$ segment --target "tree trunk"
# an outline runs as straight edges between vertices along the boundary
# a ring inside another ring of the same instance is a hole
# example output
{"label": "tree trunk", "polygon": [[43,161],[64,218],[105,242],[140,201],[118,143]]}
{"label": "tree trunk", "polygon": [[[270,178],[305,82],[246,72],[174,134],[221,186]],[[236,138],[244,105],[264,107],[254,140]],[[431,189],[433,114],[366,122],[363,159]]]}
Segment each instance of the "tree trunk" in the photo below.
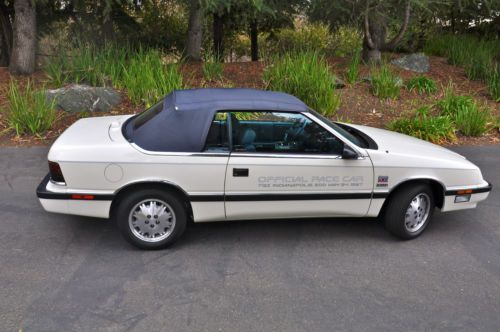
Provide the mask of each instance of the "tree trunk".
{"label": "tree trunk", "polygon": [[223,16],[219,14],[215,13],[213,16],[213,39],[214,55],[217,61],[219,61],[223,62],[224,58],[223,30],[224,26]]}
{"label": "tree trunk", "polygon": [[189,17],[188,30],[188,34],[186,50],[186,59],[190,61],[201,61],[202,30],[202,25],[203,11],[199,0],[191,0],[190,13]]}
{"label": "tree trunk", "polygon": [[36,31],[36,10],[35,5],[32,0],[15,0],[14,5],[15,14],[13,32],[13,45],[9,69],[12,73],[21,74],[32,74],[35,70]]}
{"label": "tree trunk", "polygon": [[385,43],[386,35],[386,21],[385,17],[382,13],[375,11],[365,14],[365,26],[362,57],[365,63],[379,63],[381,60],[381,51]]}
{"label": "tree trunk", "polygon": [[8,8],[2,4],[0,4],[0,66],[8,66],[10,61],[10,57],[12,49],[12,27],[11,20],[10,16],[8,12]]}
{"label": "tree trunk", "polygon": [[251,50],[251,60],[253,61],[257,61],[259,60],[258,47],[258,25],[256,20],[253,20],[250,25],[250,30]]}
{"label": "tree trunk", "polygon": [[364,31],[363,54],[363,61],[367,63],[375,62],[376,63],[381,61],[381,50],[389,51],[393,50],[401,41],[407,29],[409,24],[411,8],[410,1],[408,0],[406,2],[403,23],[397,35],[390,41],[386,43],[387,25],[387,19],[383,12],[376,10],[370,10],[368,0],[367,3],[364,21]]}

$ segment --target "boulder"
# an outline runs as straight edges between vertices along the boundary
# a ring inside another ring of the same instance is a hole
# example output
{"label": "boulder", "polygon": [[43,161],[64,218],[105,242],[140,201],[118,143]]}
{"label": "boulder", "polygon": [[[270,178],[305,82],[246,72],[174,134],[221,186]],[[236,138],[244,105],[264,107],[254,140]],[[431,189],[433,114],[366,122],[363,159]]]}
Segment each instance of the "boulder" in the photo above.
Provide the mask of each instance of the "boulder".
{"label": "boulder", "polygon": [[391,63],[403,69],[420,73],[424,73],[428,72],[430,68],[429,59],[424,53],[414,53],[406,55],[399,58],[392,60]]}
{"label": "boulder", "polygon": [[345,82],[337,77],[335,77],[335,85],[336,89],[341,89],[345,87],[346,86]]}
{"label": "boulder", "polygon": [[117,105],[121,102],[121,96],[119,92],[111,88],[105,87],[94,87],[83,85],[73,85],[53,90],[47,90],[46,95],[49,101],[53,100],[55,98],[57,107],[67,112],[107,112]]}

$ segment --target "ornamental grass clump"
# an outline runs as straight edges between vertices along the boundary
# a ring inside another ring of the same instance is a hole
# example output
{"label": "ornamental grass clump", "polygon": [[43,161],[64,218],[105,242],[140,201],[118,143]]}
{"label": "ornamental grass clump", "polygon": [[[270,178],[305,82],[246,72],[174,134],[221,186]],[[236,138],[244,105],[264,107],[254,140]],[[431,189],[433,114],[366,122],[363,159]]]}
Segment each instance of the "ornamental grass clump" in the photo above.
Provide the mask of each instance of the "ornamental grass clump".
{"label": "ornamental grass clump", "polygon": [[118,82],[118,87],[125,89],[131,101],[138,105],[143,105],[146,107],[150,107],[164,96],[168,94],[174,90],[183,88],[183,79],[181,73],[179,72],[177,64],[165,64],[162,60],[161,53],[156,50],[140,50],[131,57],[123,70],[122,78]]}
{"label": "ornamental grass clump", "polygon": [[426,94],[433,94],[437,92],[437,86],[434,80],[425,76],[422,75],[413,77],[407,82],[406,87],[409,91],[415,91],[419,94],[421,95]]}
{"label": "ornamental grass clump", "polygon": [[388,129],[435,143],[443,143],[456,140],[456,137],[454,127],[450,117],[446,116],[432,116],[430,113],[432,108],[428,106],[424,106],[416,110],[414,115],[409,118],[404,118],[391,121],[388,125]]}
{"label": "ornamental grass clump", "polygon": [[263,77],[268,90],[282,91],[293,95],[305,102],[310,107],[327,116],[334,114],[340,105],[341,101],[339,95],[335,93],[336,83],[335,77],[331,72],[325,58],[317,52],[307,51],[308,52],[291,53],[285,54],[280,57],[274,58],[270,65],[267,66],[264,72]]}
{"label": "ornamental grass clump", "polygon": [[494,60],[500,53],[500,42],[495,39],[482,39],[469,35],[435,35],[428,39],[424,47],[424,51],[428,54],[446,57],[448,59],[448,63],[463,67],[468,78],[471,79],[484,80],[487,84],[492,98],[496,101],[500,101],[500,91],[498,65]]}
{"label": "ornamental grass clump", "polygon": [[35,90],[32,82],[29,79],[24,88],[20,88],[15,81],[11,81],[7,92],[8,108],[1,111],[6,114],[7,122],[10,128],[14,129],[17,135],[32,134],[40,137],[48,131],[52,126],[56,118],[55,100],[49,101],[43,90],[37,91]]}
{"label": "ornamental grass clump", "polygon": [[450,117],[456,128],[465,136],[481,136],[487,129],[487,124],[490,117],[490,112],[488,108],[484,107],[485,108],[480,107],[476,101],[471,96],[457,95],[454,93],[452,85],[449,85],[446,90],[444,98],[437,103],[438,108],[441,110],[441,114]]}
{"label": "ornamental grass clump", "polygon": [[207,82],[220,81],[223,79],[223,66],[222,62],[217,59],[212,53],[207,53],[205,57],[204,56],[204,61],[202,65],[202,69],[204,78]]}
{"label": "ornamental grass clump", "polygon": [[347,82],[352,85],[353,84],[357,83],[359,79],[359,68],[361,60],[361,54],[358,50],[352,57],[350,62],[349,63],[345,76]]}
{"label": "ornamental grass clump", "polygon": [[403,82],[400,78],[392,73],[389,67],[384,63],[380,68],[376,68],[372,70],[371,79],[371,90],[374,95],[382,99],[395,99],[399,98],[400,92],[400,88]]}

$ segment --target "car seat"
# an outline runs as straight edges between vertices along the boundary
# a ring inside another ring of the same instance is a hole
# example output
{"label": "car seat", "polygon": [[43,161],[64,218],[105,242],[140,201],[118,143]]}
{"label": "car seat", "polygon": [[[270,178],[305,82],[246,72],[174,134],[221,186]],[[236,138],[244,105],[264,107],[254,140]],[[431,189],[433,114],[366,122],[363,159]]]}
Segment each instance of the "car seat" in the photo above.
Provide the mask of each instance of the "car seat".
{"label": "car seat", "polygon": [[246,128],[242,136],[240,142],[242,143],[240,144],[244,146],[245,151],[251,152],[255,152],[256,148],[254,144],[256,138],[256,134],[254,130],[249,128]]}

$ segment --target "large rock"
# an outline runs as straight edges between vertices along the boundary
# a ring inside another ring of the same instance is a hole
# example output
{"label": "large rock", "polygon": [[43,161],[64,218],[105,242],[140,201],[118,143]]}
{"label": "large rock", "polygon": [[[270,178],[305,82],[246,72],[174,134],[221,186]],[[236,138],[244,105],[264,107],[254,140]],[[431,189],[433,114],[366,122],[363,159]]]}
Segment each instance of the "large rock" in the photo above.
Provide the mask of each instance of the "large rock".
{"label": "large rock", "polygon": [[55,97],[57,107],[58,107],[67,112],[81,112],[85,111],[90,112],[106,112],[110,110],[121,102],[121,94],[112,88],[102,87],[94,87],[83,85],[72,85],[58,89],[46,91],[47,98],[52,101]]}
{"label": "large rock", "polygon": [[403,69],[412,71],[420,73],[424,73],[428,72],[430,68],[429,59],[425,54],[421,53],[412,53],[414,54],[409,54],[401,57],[397,59],[391,61],[391,63]]}
{"label": "large rock", "polygon": [[346,85],[344,81],[337,77],[335,77],[335,85],[336,89],[341,89],[345,87]]}

